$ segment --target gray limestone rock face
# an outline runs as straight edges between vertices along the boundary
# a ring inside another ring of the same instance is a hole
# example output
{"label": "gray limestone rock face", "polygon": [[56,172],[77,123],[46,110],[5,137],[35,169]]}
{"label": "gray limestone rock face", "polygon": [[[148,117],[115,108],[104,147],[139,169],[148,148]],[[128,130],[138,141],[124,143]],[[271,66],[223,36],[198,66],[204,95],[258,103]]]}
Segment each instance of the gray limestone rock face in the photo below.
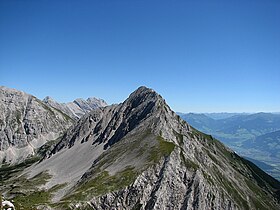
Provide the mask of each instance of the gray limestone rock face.
{"label": "gray limestone rock face", "polygon": [[91,97],[86,100],[90,107],[93,109],[101,107],[104,107],[108,105],[103,99],[99,99],[94,97]]}
{"label": "gray limestone rock face", "polygon": [[21,91],[1,86],[0,89],[0,157],[0,163],[13,163],[24,160],[27,156],[33,155],[36,149],[41,146],[49,140],[54,140],[64,133],[66,130],[73,122],[70,117],[58,110],[45,104],[34,96],[25,93]]}

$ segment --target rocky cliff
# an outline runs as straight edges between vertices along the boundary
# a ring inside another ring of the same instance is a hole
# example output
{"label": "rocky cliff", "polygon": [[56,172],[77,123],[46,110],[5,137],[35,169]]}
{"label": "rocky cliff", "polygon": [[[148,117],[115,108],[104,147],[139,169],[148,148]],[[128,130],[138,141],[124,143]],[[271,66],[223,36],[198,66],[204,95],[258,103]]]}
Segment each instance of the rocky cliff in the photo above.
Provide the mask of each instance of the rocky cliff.
{"label": "rocky cliff", "polygon": [[0,163],[13,163],[24,160],[27,157],[34,154],[35,150],[41,146],[49,140],[54,140],[64,133],[68,127],[73,123],[72,119],[61,111],[47,105],[35,97],[21,91],[1,86],[0,91]]}
{"label": "rocky cliff", "polygon": [[[65,133],[61,140],[46,153],[43,160],[25,170],[23,174],[30,183],[45,174],[49,174],[40,185],[39,192],[48,195],[50,199],[40,203],[40,207],[52,209],[279,209],[279,195],[280,183],[262,171],[253,164],[240,157],[217,140],[194,129],[172,111],[161,96],[151,89],[145,87],[141,87],[134,92],[123,103],[94,110],[84,116],[72,127]],[[23,199],[33,198],[39,191],[25,192]],[[32,206],[39,205],[35,201]],[[15,197],[16,201],[20,202],[19,198]]]}

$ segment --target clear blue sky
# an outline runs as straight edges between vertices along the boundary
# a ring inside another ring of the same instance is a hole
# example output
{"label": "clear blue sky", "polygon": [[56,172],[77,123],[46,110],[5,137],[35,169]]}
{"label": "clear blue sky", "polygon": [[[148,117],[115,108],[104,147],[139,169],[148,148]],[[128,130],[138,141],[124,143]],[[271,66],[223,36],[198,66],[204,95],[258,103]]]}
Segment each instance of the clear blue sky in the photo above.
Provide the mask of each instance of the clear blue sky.
{"label": "clear blue sky", "polygon": [[186,112],[219,112],[223,111],[236,112],[280,111],[280,0],[274,0],[167,0],[74,0],[0,0],[0,85],[16,88],[32,94],[42,99],[48,95],[61,102],[70,101],[78,97],[98,96],[111,103],[119,103],[140,85],[151,87],[160,93],[175,111]]}

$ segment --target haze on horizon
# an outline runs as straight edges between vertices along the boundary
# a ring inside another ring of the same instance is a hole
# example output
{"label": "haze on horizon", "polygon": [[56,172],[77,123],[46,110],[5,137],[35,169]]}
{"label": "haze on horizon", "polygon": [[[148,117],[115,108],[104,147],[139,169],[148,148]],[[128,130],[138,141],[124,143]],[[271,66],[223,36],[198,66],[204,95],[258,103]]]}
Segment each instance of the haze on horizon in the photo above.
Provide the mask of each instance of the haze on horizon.
{"label": "haze on horizon", "polygon": [[18,89],[42,98],[48,95],[60,102],[67,102],[79,98],[87,98],[91,96],[102,98],[109,103],[120,103],[133,91],[142,85],[152,88],[162,95],[174,111],[181,112],[250,112],[280,112],[280,99],[279,95],[280,85],[280,2],[275,0],[266,1],[258,0],[253,1],[249,0],[226,1],[216,0],[211,1],[201,0],[179,1],[155,0],[131,1],[127,0],[117,1],[64,0],[58,1],[14,1],[2,0],[0,4],[0,85]]}

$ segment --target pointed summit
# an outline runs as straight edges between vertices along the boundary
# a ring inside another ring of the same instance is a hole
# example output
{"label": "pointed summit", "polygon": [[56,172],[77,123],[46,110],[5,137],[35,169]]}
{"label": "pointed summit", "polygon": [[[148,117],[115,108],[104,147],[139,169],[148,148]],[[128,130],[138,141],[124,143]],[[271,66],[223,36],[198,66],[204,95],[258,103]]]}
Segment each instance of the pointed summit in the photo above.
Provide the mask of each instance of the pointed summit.
{"label": "pointed summit", "polygon": [[132,93],[130,94],[128,98],[124,103],[133,103],[131,104],[134,108],[142,103],[148,103],[153,101],[154,103],[160,98],[159,94],[158,94],[152,89],[142,86],[140,87]]}
{"label": "pointed summit", "polygon": [[141,86],[137,88],[132,94],[137,93],[148,92],[152,93],[156,92],[152,89],[145,86]]}
{"label": "pointed summit", "polygon": [[140,112],[144,112],[144,109],[146,114],[150,114],[147,112],[151,111],[155,111],[157,109],[155,108],[163,107],[164,103],[167,106],[165,103],[164,99],[155,91],[153,89],[145,87],[146,86],[141,86],[128,96],[130,97],[124,101],[123,105],[127,107],[128,110],[126,111],[129,111],[133,109],[137,109],[139,113]]}
{"label": "pointed summit", "polygon": [[129,95],[128,100],[132,98],[143,98],[143,99],[149,95],[151,97],[149,98],[157,99],[155,98],[159,97],[159,93],[158,95],[153,89],[145,87],[146,86],[141,86]]}
{"label": "pointed summit", "polygon": [[[122,103],[118,105],[109,106],[92,111],[89,115],[79,121],[75,131],[69,130],[65,136],[51,154],[55,154],[60,150],[64,148],[70,148],[77,142],[88,141],[92,141],[93,144],[104,144],[104,150],[121,140],[123,137],[136,128],[143,125],[153,128],[155,132],[159,133],[159,128],[164,126],[158,126],[162,118],[167,119],[166,114],[167,111],[175,114],[167,105],[160,95],[150,88],[140,87],[135,91]],[[83,133],[83,135],[72,135],[75,133]],[[88,133],[88,129],[92,131]],[[164,133],[164,129],[160,132]],[[83,131],[80,130],[87,130],[87,132]]]}
{"label": "pointed summit", "polygon": [[47,96],[42,100],[44,103],[48,103],[50,101],[55,102],[55,100],[49,96]]}

